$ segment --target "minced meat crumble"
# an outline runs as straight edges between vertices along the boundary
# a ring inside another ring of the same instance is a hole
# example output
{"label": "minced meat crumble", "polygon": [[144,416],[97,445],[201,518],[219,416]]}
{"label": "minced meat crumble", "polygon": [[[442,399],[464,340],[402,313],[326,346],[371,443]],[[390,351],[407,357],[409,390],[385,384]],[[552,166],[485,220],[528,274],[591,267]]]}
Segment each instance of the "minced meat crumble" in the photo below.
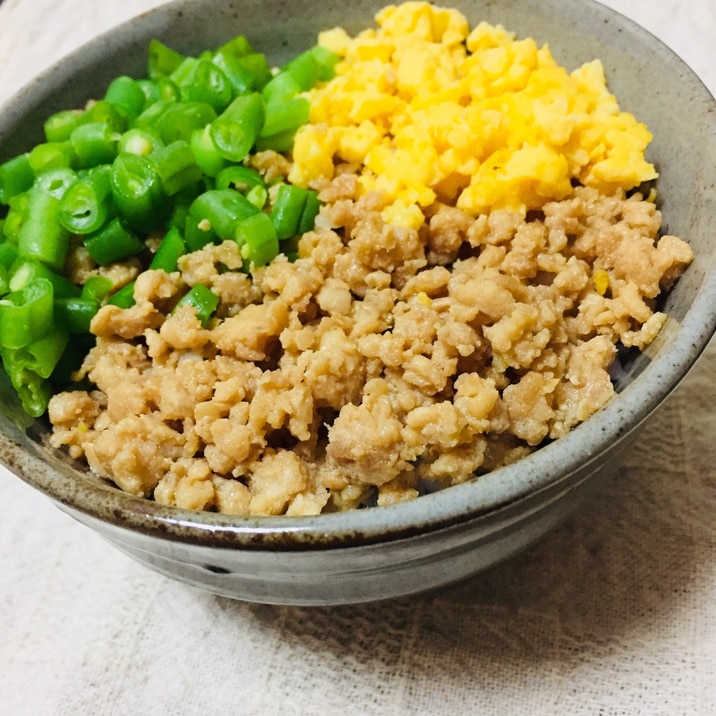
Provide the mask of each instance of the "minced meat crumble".
{"label": "minced meat crumble", "polygon": [[[297,261],[280,258],[249,275],[238,270],[242,259],[234,241],[211,246],[181,258],[178,272],[146,271],[137,277],[134,307],[103,306],[91,324],[97,339],[80,372],[95,388],[56,395],[49,406],[54,446],[65,446],[74,457],[84,456],[92,470],[129,492],[167,505],[245,515],[306,515],[410,500],[425,491],[461,482],[522,457],[548,439],[558,438],[603,406],[614,394],[609,372],[618,344],[642,348],[653,339],[667,317],[654,309],[654,300],[692,259],[688,244],[670,235],[658,237],[661,219],[655,204],[638,194],[606,196],[584,186],[526,216],[500,210],[474,218],[454,207],[434,203],[419,230],[388,225],[381,218],[379,196],[359,193],[355,174],[343,173],[319,187],[324,205],[314,230],[300,238]],[[173,310],[179,296],[201,281],[221,298],[218,317],[204,328],[190,307]]]}

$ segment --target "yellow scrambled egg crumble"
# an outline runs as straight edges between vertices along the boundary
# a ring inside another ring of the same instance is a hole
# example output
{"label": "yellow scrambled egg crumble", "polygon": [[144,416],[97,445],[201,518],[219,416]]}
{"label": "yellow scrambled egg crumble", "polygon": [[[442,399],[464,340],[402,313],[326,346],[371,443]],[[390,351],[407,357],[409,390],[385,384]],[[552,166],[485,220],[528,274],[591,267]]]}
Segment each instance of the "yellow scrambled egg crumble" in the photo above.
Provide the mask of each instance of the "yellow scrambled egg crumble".
{"label": "yellow scrambled egg crumble", "polygon": [[474,217],[499,208],[522,213],[568,196],[574,181],[607,194],[619,188],[628,190],[658,175],[643,154],[652,137],[646,126],[621,109],[607,88],[601,62],[595,59],[570,73],[556,62],[547,45],[539,47],[533,39],[517,39],[513,32],[482,22],[471,30],[466,18],[457,10],[435,7],[426,2],[409,2],[384,8],[376,16],[377,27],[365,30],[352,38],[339,27],[320,34],[319,44],[341,56],[334,79],[312,90],[310,123],[297,132],[290,181],[305,186],[320,178],[333,178],[337,165],[348,164],[359,171],[362,190],[382,193],[384,204],[383,219],[390,224],[416,229],[425,221],[423,209],[438,201],[456,205]]}

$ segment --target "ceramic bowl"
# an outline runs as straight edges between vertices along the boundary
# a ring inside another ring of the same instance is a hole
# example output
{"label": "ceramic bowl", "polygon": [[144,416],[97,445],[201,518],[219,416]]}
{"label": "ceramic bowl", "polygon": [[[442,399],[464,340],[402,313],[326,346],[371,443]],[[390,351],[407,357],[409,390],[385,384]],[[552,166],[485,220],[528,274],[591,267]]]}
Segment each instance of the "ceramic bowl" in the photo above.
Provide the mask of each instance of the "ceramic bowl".
{"label": "ceramic bowl", "polygon": [[[716,323],[716,274],[712,225],[716,217],[716,162],[702,159],[716,157],[716,102],[687,66],[653,36],[609,9],[588,0],[454,0],[449,4],[462,10],[473,24],[483,19],[549,44],[557,59],[570,69],[596,57],[602,59],[610,86],[624,109],[635,113],[655,134],[648,156],[660,169],[659,190],[667,230],[689,240],[697,257],[666,300],[669,322],[651,348],[624,366],[616,397],[599,413],[563,437],[522,461],[470,482],[402,504],[309,518],[241,518],[169,508],[123,493],[47,446],[48,426],[39,420],[28,424],[17,407],[6,380],[0,381],[0,460],[27,483],[46,494],[58,506],[139,561],[171,577],[226,596],[265,603],[325,605],[369,601],[414,593],[465,578],[524,548],[561,521],[587,497],[599,480],[615,470],[642,426],[685,375],[709,341]],[[142,74],[147,44],[153,36],[188,53],[216,46],[242,31],[277,64],[311,45],[318,30],[340,24],[351,33],[367,25],[384,2],[329,0],[179,0],[150,12],[94,40],[40,76],[3,107],[0,116],[0,161],[39,142],[42,120],[53,111],[79,105],[99,93],[117,73]]]}

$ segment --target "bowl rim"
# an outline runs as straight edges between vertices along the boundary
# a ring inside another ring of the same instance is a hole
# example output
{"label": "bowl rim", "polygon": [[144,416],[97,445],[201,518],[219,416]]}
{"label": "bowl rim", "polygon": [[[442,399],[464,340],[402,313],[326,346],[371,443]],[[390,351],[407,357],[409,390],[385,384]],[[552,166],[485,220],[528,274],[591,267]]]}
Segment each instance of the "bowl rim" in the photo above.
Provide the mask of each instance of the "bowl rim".
{"label": "bowl rim", "polygon": [[[34,454],[23,447],[24,437],[0,434],[0,459],[12,472],[70,512],[110,523],[121,528],[182,542],[229,548],[292,550],[325,549],[393,541],[483,519],[538,492],[553,487],[637,430],[684,378],[708,344],[716,329],[716,259],[713,254],[701,287],[670,342],[669,350],[656,355],[637,377],[598,412],[564,436],[538,449],[529,457],[466,482],[411,501],[380,508],[360,509],[311,517],[242,517],[163,506],[148,499],[136,497],[98,479],[77,479],[67,461],[56,454],[47,463],[38,445]],[[0,139],[3,134],[4,107],[38,104],[51,89],[68,61],[128,36],[131,24],[134,28],[167,11],[179,11],[194,0],[170,0],[93,38],[36,77],[0,107]],[[713,109],[712,131],[716,137],[716,101],[703,83],[674,51],[640,25],[594,0],[584,0],[593,10],[619,26],[620,32],[628,32],[657,55],[665,55],[678,64]]]}

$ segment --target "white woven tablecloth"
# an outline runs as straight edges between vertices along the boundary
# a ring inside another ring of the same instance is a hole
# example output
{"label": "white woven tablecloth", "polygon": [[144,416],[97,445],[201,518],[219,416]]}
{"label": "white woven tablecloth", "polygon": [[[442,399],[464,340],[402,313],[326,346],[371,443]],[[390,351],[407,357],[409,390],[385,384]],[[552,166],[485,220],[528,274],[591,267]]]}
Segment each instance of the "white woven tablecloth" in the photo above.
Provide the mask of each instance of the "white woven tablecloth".
{"label": "white woven tablecloth", "polygon": [[[282,714],[430,714],[716,715],[716,413],[712,404],[716,379],[716,343],[642,435],[619,475],[606,483],[587,509],[523,554],[463,584],[434,594],[365,606],[311,609],[250,605],[208,595],[158,575],[124,556],[12,475],[0,469],[0,714],[11,716]],[[43,68],[101,30],[160,3],[156,0],[4,0],[0,6],[0,102]],[[637,20],[677,51],[716,93],[716,0],[610,0],[606,3]]]}

